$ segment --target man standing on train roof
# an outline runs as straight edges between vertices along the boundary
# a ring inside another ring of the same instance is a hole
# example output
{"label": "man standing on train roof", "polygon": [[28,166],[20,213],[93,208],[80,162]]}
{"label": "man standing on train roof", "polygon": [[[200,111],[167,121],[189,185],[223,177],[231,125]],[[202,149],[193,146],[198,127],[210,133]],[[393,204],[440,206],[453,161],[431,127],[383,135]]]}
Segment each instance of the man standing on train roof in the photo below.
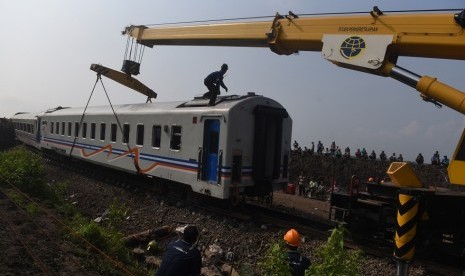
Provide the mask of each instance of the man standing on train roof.
{"label": "man standing on train roof", "polygon": [[209,104],[210,106],[215,104],[217,95],[221,94],[220,93],[220,86],[224,88],[226,92],[228,92],[228,88],[226,86],[223,81],[224,75],[227,71],[228,70],[228,66],[227,64],[223,64],[220,71],[216,71],[211,73],[204,79],[204,83],[207,87],[209,91],[203,95],[204,98],[208,98],[210,99]]}

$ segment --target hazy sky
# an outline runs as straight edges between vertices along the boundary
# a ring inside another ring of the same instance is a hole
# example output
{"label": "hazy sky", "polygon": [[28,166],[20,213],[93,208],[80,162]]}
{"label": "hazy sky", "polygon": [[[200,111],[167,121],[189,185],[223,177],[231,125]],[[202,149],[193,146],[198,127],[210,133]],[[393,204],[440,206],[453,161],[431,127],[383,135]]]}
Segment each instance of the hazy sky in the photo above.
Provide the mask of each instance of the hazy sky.
{"label": "hazy sky", "polygon": [[[465,124],[464,116],[446,107],[438,110],[434,105],[422,101],[415,90],[394,80],[340,68],[326,61],[316,52],[304,52],[290,56],[279,56],[266,49],[211,47],[163,46],[146,50],[138,79],[159,93],[156,101],[187,100],[206,91],[202,81],[208,73],[218,69],[222,63],[228,63],[230,69],[225,80],[231,94],[243,94],[250,91],[273,98],[282,104],[293,118],[293,138],[303,146],[310,146],[311,141],[321,140],[327,147],[333,140],[343,148],[348,144],[353,150],[364,147],[368,150],[402,153],[408,160],[413,160],[420,151],[428,161],[435,150],[451,156]],[[117,69],[121,69],[126,40],[120,33],[128,24],[144,24],[273,15],[277,12],[285,14],[290,10],[297,14],[331,12],[370,11],[375,4],[383,10],[399,10],[465,8],[465,1],[446,1],[406,0],[375,1],[297,0],[281,1],[273,0],[195,1],[189,0],[151,1],[45,0],[0,0],[0,24],[4,28],[0,46],[0,117],[9,117],[19,111],[38,111],[57,106],[85,106],[97,75],[88,69],[93,62]],[[400,58],[397,64],[421,75],[429,75],[461,90],[465,90],[465,62],[428,59]],[[145,102],[145,97],[103,78],[105,85],[114,104]],[[99,86],[90,105],[107,104],[103,91]]]}

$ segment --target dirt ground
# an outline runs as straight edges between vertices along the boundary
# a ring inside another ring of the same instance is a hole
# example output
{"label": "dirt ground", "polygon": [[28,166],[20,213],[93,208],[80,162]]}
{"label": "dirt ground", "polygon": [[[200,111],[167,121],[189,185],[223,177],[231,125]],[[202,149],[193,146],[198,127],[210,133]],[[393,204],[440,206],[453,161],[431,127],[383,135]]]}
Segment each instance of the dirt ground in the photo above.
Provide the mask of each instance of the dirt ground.
{"label": "dirt ground", "polygon": [[[51,186],[65,181],[68,185],[66,193],[66,200],[75,206],[89,220],[98,218],[115,202],[127,206],[130,212],[123,223],[118,227],[121,232],[127,235],[167,225],[180,226],[190,223],[197,225],[202,233],[199,245],[201,252],[216,252],[222,257],[220,262],[227,262],[238,270],[245,267],[255,268],[270,241],[281,239],[285,230],[268,225],[258,225],[252,221],[243,222],[204,212],[192,206],[186,206],[182,203],[147,194],[121,183],[110,185],[54,166],[46,165],[47,173],[47,181]],[[0,275],[67,275],[96,274],[89,265],[93,258],[102,258],[98,254],[75,245],[69,242],[69,232],[60,225],[61,218],[53,210],[32,215],[11,204],[4,196],[0,196],[0,247],[4,252],[0,256]],[[274,204],[312,213],[327,218],[329,205],[325,202],[277,192],[274,197]],[[362,275],[395,275],[395,264],[389,259],[367,257],[362,260]],[[303,254],[314,260],[314,250],[323,243],[308,237],[301,247]],[[220,275],[219,271],[210,265],[207,258],[204,258],[204,275]],[[426,268],[411,266],[410,275],[439,275],[427,272]],[[161,250],[175,236],[160,241]],[[151,258],[160,261],[163,249]],[[13,221],[13,225],[8,225],[7,220]],[[141,244],[141,249],[145,249],[145,244]],[[28,255],[28,250],[33,253]]]}
{"label": "dirt ground", "polygon": [[330,206],[328,201],[317,200],[303,197],[296,195],[292,194],[288,194],[281,192],[275,192],[273,196],[273,204],[279,206],[279,205],[284,206],[288,208],[294,209],[302,213],[308,213],[313,215],[318,216],[324,219],[328,219],[329,215],[329,210]]}

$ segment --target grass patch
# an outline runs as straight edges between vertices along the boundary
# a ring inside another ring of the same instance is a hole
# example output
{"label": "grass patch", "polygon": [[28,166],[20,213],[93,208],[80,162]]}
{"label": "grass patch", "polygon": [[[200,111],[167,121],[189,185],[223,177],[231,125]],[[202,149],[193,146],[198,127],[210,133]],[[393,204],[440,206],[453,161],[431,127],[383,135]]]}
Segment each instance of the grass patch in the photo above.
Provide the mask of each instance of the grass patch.
{"label": "grass patch", "polygon": [[108,220],[104,223],[98,224],[91,220],[82,217],[74,206],[65,201],[66,190],[69,185],[68,181],[51,184],[45,183],[45,171],[43,159],[37,154],[28,150],[23,145],[10,150],[0,153],[0,188],[6,191],[7,195],[17,203],[23,209],[32,214],[39,214],[42,208],[14,189],[14,187],[33,198],[57,210],[74,232],[72,240],[76,245],[74,253],[87,261],[84,265],[90,271],[95,271],[102,275],[127,275],[117,265],[106,258],[97,254],[96,250],[89,250],[89,245],[84,243],[81,238],[86,240],[108,256],[117,261],[133,274],[138,275],[148,275],[145,266],[141,266],[131,255],[130,251],[123,241],[123,235],[115,229],[127,216],[130,211],[126,204],[121,204],[115,200],[109,208]]}

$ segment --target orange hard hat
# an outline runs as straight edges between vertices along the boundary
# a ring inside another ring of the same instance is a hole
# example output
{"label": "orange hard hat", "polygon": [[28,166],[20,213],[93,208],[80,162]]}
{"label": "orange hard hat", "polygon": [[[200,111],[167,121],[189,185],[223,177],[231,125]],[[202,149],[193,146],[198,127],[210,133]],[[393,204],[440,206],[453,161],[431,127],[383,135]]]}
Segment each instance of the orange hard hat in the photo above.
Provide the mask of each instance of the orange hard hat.
{"label": "orange hard hat", "polygon": [[371,176],[368,180],[369,182],[373,182],[374,180],[373,176],[372,178]]}
{"label": "orange hard hat", "polygon": [[284,240],[287,244],[291,246],[297,247],[299,246],[301,241],[300,234],[294,229],[290,229],[284,236]]}

